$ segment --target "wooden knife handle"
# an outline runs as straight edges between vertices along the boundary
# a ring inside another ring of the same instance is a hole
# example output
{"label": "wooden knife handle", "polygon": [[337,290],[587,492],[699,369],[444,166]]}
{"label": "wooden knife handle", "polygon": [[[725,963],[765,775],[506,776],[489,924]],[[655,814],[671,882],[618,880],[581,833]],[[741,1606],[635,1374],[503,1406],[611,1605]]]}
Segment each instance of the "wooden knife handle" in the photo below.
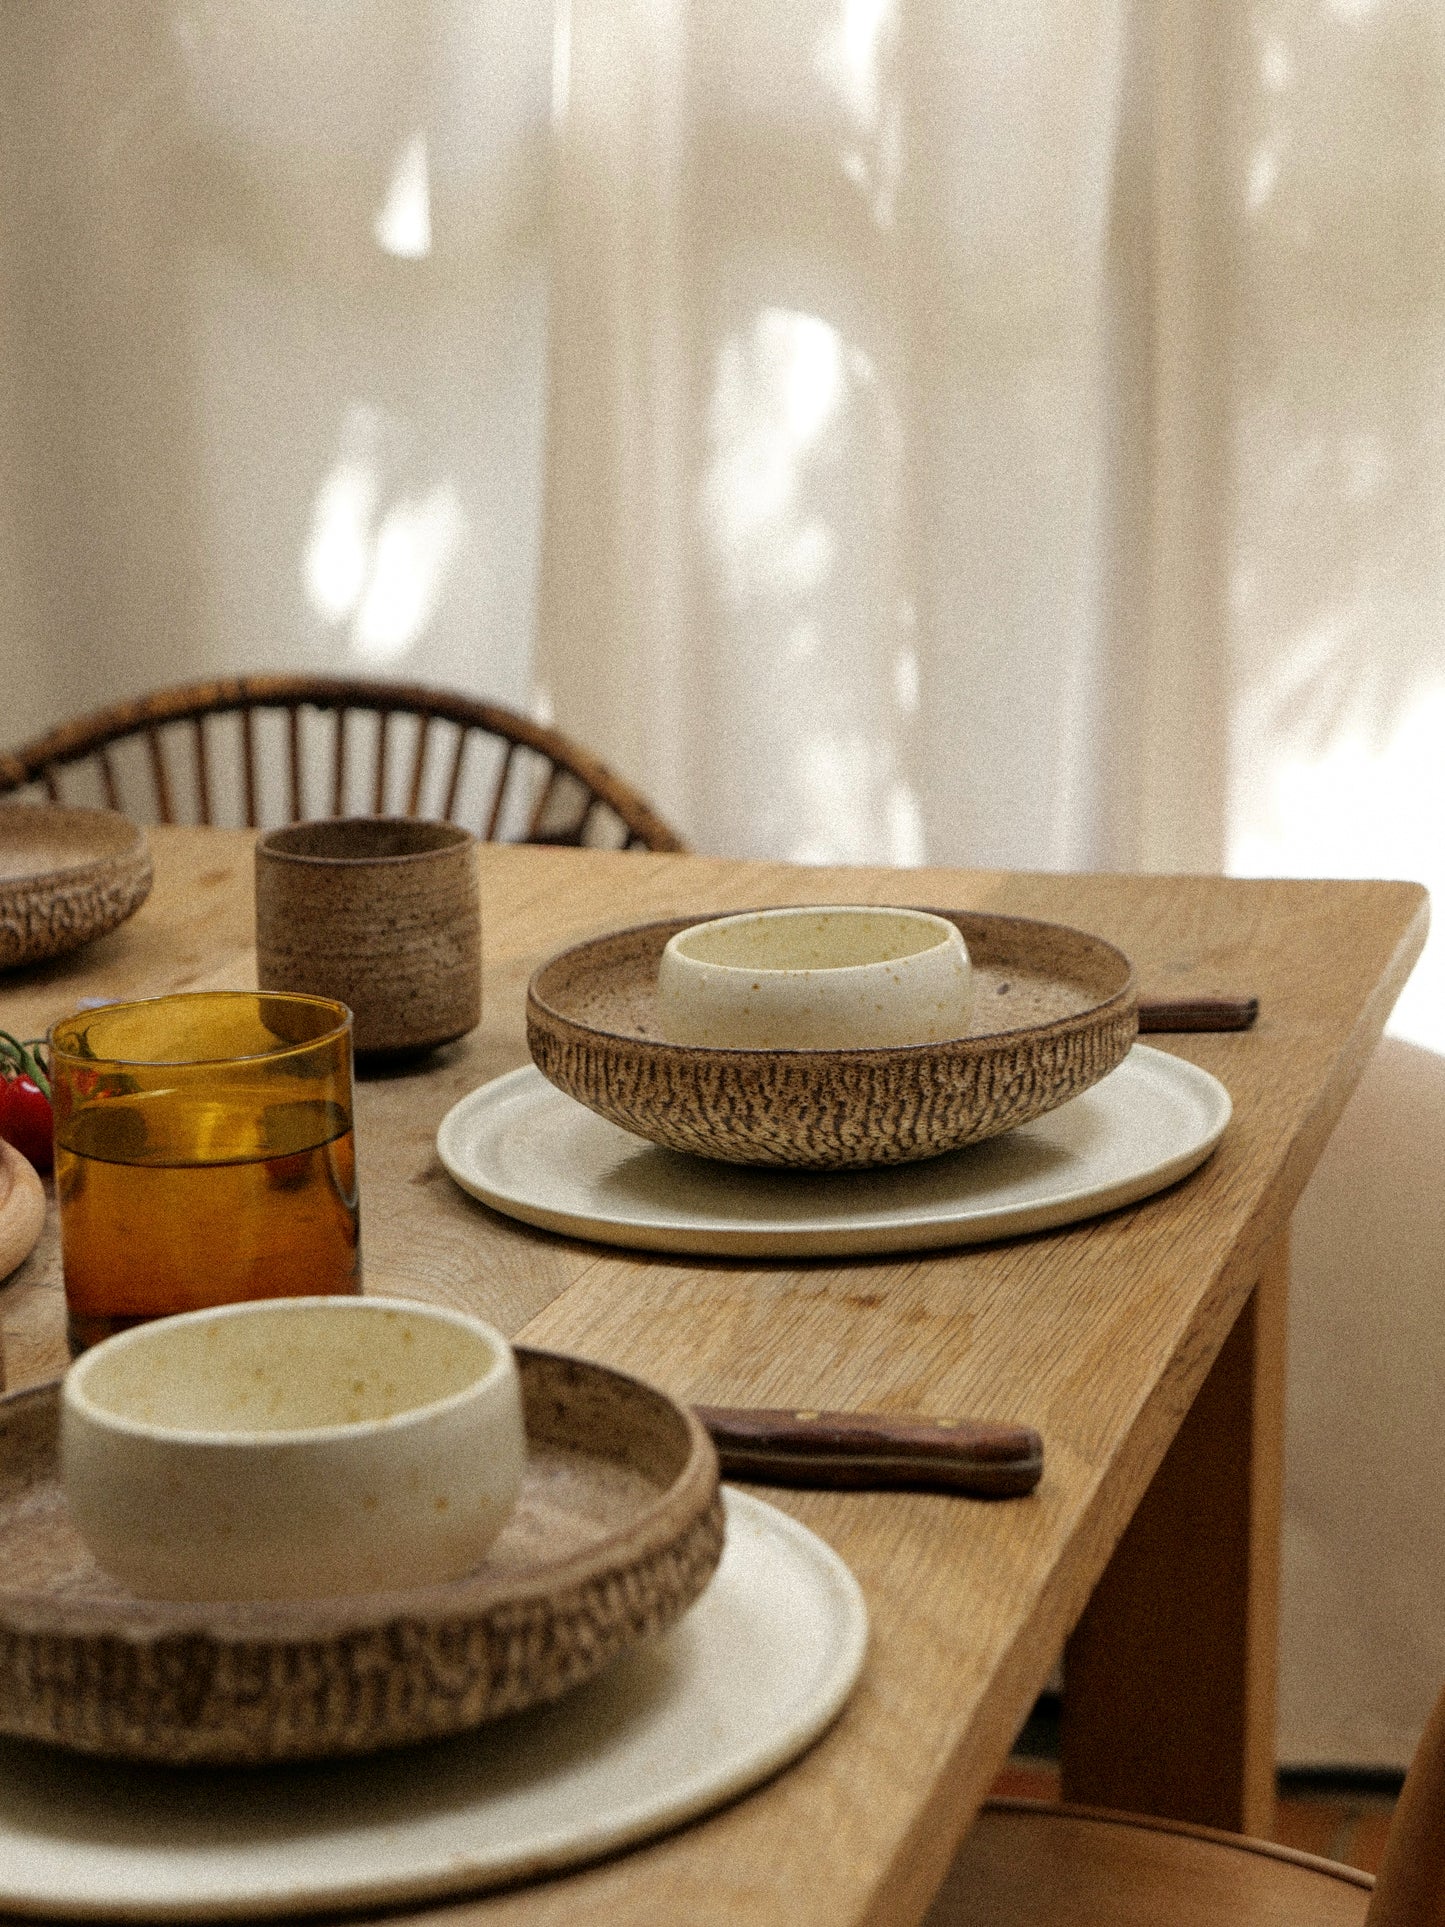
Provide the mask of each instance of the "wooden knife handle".
{"label": "wooden knife handle", "polygon": [[1240,1031],[1252,1028],[1259,1012],[1259,999],[1253,996],[1199,996],[1179,999],[1140,997],[1138,1001],[1138,1022],[1140,1033]]}
{"label": "wooden knife handle", "polygon": [[1030,1427],[1003,1423],[898,1418],[880,1414],[698,1406],[695,1411],[715,1441],[724,1475],[759,1482],[855,1489],[929,1488],[990,1497],[1018,1496],[1032,1491],[1042,1475],[1043,1449],[1039,1434]]}

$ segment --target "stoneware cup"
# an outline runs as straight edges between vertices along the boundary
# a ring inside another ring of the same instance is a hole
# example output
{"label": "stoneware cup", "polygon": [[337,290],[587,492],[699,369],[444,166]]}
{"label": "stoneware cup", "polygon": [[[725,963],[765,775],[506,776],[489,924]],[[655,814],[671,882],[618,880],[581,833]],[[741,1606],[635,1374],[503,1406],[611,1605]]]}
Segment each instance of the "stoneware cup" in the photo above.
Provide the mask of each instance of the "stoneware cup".
{"label": "stoneware cup", "polygon": [[658,1020],[670,1043],[719,1048],[794,1050],[908,1046],[955,1040],[967,1032],[971,1003],[971,967],[963,936],[950,920],[926,911],[865,906],[827,906],[777,909],[735,915],[692,926],[671,937],[660,960],[657,997]]}
{"label": "stoneware cup", "polygon": [[67,1503],[80,1534],[103,1569],[144,1597],[200,1601],[330,1597],[421,1586],[454,1580],[477,1566],[517,1502],[527,1451],[518,1375],[511,1349],[499,1333],[471,1316],[405,1300],[326,1297],[237,1303],[137,1326],[91,1349],[69,1369],[61,1393],[61,1468]]}
{"label": "stoneware cup", "polygon": [[354,1049],[359,1056],[417,1052],[459,1037],[478,1024],[481,1006],[480,913],[474,837],[455,825],[408,819],[362,818],[300,823],[265,834],[256,846],[256,926],[259,987],[330,997],[347,1005],[354,1015]]}

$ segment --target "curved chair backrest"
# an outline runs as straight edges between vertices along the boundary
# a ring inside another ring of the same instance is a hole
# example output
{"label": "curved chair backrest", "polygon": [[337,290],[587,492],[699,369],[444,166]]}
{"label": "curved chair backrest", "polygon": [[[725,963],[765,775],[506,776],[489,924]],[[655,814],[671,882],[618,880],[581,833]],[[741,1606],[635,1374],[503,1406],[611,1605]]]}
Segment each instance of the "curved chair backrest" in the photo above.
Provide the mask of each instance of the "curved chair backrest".
{"label": "curved chair backrest", "polygon": [[1366,1919],[1366,1927],[1445,1927],[1445,1694],[1442,1690],[1419,1743],[1390,1826],[1380,1870]]}
{"label": "curved chair backrest", "polygon": [[686,846],[636,791],[568,737],[505,708],[455,693],[414,685],[314,676],[250,676],[159,691],[72,721],[0,758],[0,794],[41,788],[51,801],[96,802],[146,822],[216,822],[238,817],[253,828],[311,817],[368,814],[426,815],[467,824],[486,840],[676,851]]}
{"label": "curved chair backrest", "polygon": [[1445,1927],[1445,1694],[1442,1690],[1423,1733],[1392,1817],[1378,1877],[1271,1842],[1141,1814],[1008,1798],[988,1802],[956,1857],[924,1921],[929,1927],[1094,1927],[1105,1921],[1124,1927],[1151,1927],[1175,1920],[1215,1927],[1320,1927],[1325,1921],[1355,1927]]}

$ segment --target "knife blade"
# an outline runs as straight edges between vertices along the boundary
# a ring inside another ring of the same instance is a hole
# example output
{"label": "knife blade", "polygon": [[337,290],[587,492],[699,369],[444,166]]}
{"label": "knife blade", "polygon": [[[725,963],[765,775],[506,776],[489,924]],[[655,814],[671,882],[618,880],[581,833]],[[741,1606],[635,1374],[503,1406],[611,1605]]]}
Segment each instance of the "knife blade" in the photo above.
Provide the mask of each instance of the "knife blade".
{"label": "knife blade", "polygon": [[1027,1426],[999,1422],[902,1418],[876,1413],[698,1406],[694,1410],[716,1443],[724,1476],[758,1482],[851,1489],[925,1488],[988,1497],[1020,1496],[1032,1491],[1042,1475],[1043,1447],[1039,1433]]}

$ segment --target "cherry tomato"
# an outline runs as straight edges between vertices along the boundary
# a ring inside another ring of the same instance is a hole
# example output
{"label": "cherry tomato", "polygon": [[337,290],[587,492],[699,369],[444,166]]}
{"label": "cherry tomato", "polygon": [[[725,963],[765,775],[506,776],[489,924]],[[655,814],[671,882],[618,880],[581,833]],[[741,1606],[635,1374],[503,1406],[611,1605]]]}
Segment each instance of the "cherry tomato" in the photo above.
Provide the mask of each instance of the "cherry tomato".
{"label": "cherry tomato", "polygon": [[29,1075],[24,1073],[0,1079],[0,1135],[27,1158],[40,1174],[49,1173],[53,1161],[53,1129],[51,1105],[46,1095]]}

